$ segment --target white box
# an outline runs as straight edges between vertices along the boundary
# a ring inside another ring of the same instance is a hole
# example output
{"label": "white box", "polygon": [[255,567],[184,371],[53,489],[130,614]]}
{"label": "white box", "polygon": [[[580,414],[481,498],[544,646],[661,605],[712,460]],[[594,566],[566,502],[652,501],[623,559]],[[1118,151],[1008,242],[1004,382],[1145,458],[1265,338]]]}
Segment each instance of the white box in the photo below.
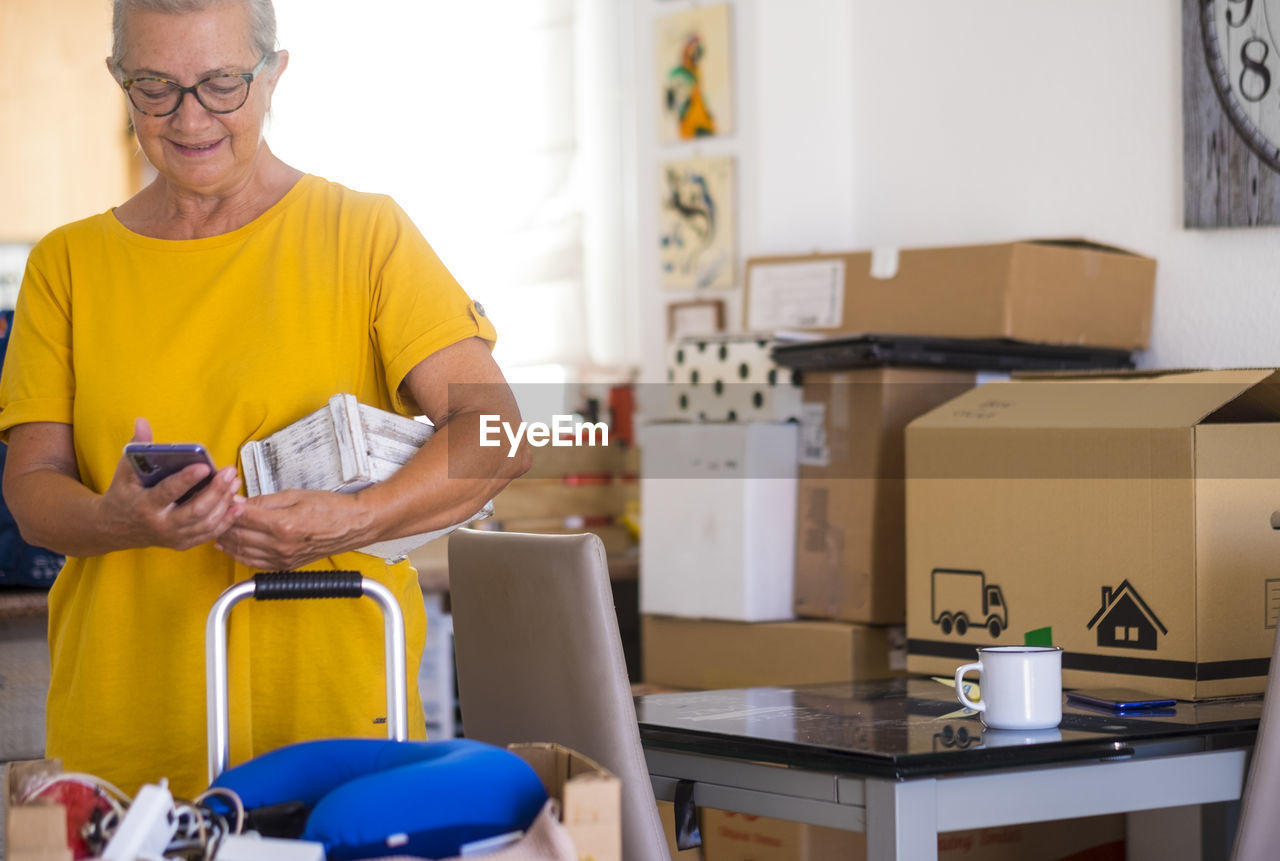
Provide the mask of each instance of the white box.
{"label": "white box", "polygon": [[[434,426],[360,403],[351,394],[336,394],[322,408],[263,439],[248,442],[239,450],[247,494],[251,497],[287,489],[323,490],[353,493],[391,476],[434,434]],[[359,549],[392,562],[405,558],[410,551],[465,524],[492,514],[492,502],[488,502],[477,514],[451,527],[375,543]]]}
{"label": "white box", "polygon": [[798,426],[793,423],[710,424],[672,424],[647,425],[640,431],[642,548],[639,590],[641,613],[747,621],[793,619],[793,584],[798,461]]}

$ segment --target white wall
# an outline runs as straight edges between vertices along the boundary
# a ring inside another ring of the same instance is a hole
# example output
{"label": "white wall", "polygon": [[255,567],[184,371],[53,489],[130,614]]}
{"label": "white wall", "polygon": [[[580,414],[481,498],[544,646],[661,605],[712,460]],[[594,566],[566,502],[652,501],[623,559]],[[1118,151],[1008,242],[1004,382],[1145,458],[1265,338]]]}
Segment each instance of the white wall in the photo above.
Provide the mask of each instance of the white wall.
{"label": "white wall", "polygon": [[[1181,3],[1174,0],[916,0],[906,3],[871,0],[734,0],[739,130],[733,137],[699,146],[704,154],[732,153],[739,158],[739,260],[758,254],[970,243],[1040,236],[1082,236],[1156,257],[1158,264],[1152,347],[1138,359],[1147,367],[1280,365],[1280,231],[1272,228],[1195,231],[1182,229]],[[658,161],[692,153],[696,146],[657,147],[652,44],[653,18],[688,6],[666,0],[636,0],[638,263],[645,379],[660,380],[665,302],[689,295],[665,293],[657,286],[655,178]],[[739,288],[730,293],[731,320],[740,319]]]}

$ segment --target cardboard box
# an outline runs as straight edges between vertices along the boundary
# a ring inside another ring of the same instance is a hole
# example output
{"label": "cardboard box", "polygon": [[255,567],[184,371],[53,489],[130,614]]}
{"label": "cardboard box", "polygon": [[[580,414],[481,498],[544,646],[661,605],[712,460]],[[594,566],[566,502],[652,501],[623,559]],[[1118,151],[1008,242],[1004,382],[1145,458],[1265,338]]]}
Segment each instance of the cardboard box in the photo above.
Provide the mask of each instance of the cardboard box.
{"label": "cardboard box", "polygon": [[995,244],[879,252],[755,258],[748,260],[744,327],[750,331],[800,329],[831,333],[864,332],[963,337],[1003,337],[1033,342],[1071,344],[1139,350],[1148,346],[1154,290],[1155,260],[1080,239],[1042,239]]}
{"label": "cardboard box", "polygon": [[618,778],[588,758],[560,745],[548,743],[517,743],[507,746],[530,765],[542,781],[549,795],[560,801],[561,820],[573,841],[580,861],[622,861],[621,828],[621,786]]}
{"label": "cardboard box", "polygon": [[641,621],[642,669],[646,684],[699,689],[794,685],[886,677],[905,668],[905,637],[902,627],[869,626],[831,621],[801,621],[749,623],[644,615]]}
{"label": "cardboard box", "polygon": [[910,420],[974,386],[975,372],[908,368],[869,368],[839,372],[807,372],[804,383],[804,414],[801,424],[801,461],[797,500],[795,583],[796,615],[877,624],[902,624],[905,619],[905,502],[903,429]]}
{"label": "cardboard box", "polygon": [[1263,691],[1280,607],[1280,530],[1280,373],[1266,369],[1031,378],[981,386],[922,416],[907,427],[907,625],[910,671],[949,675],[981,645],[1052,641],[1063,648],[1063,682],[1066,687],[1126,686],[1188,700]]}
{"label": "cardboard box", "polygon": [[[1112,815],[938,834],[938,861],[1066,861],[1086,858],[1090,861],[1122,861],[1125,857],[1124,815]],[[704,861],[828,861],[836,858],[857,861],[867,858],[865,834],[861,833],[709,809],[701,810]]]}
{"label": "cardboard box", "polygon": [[683,338],[667,346],[667,383],[660,388],[662,397],[647,405],[653,419],[683,421],[741,422],[755,421],[782,422],[799,419],[801,407],[801,373],[778,365],[772,360],[771,352],[775,343],[769,335],[735,333]]}
{"label": "cardboard box", "polygon": [[[572,840],[580,861],[621,861],[621,786],[618,778],[588,758],[560,745],[549,743],[518,743],[507,746],[532,767],[542,782],[548,794],[559,801],[561,822]],[[58,759],[8,763],[5,772],[3,799],[6,817],[5,850],[0,856],[11,861],[72,861],[72,852],[66,847],[67,833],[66,809],[61,805],[49,804],[15,805],[17,794],[29,779],[60,773],[62,769]]]}
{"label": "cardboard box", "polygon": [[552,478],[516,478],[493,498],[493,518],[502,522],[523,520],[562,521],[567,518],[618,517],[623,514],[627,501],[638,496],[637,484],[633,482],[615,481],[611,476]]}
{"label": "cardboard box", "polygon": [[634,475],[638,473],[639,465],[638,450],[619,441],[612,427],[608,445],[600,444],[601,440],[597,438],[594,445],[584,432],[579,440],[585,444],[573,445],[547,445],[531,448],[532,464],[522,479],[545,479],[570,477]]}
{"label": "cardboard box", "polygon": [[4,767],[3,792],[0,796],[4,809],[4,851],[0,856],[11,861],[71,861],[73,854],[67,844],[67,815],[65,806],[48,802],[17,805],[19,794],[37,781],[62,772],[61,763],[55,759],[8,762]]}
{"label": "cardboard box", "polygon": [[703,856],[706,861],[833,861],[866,861],[866,837],[862,833],[771,818],[703,808],[701,812],[701,831],[703,839]]}
{"label": "cardboard box", "polygon": [[754,423],[750,424],[654,424],[642,428],[640,612],[644,613],[753,621],[792,619],[798,430],[795,424]]}

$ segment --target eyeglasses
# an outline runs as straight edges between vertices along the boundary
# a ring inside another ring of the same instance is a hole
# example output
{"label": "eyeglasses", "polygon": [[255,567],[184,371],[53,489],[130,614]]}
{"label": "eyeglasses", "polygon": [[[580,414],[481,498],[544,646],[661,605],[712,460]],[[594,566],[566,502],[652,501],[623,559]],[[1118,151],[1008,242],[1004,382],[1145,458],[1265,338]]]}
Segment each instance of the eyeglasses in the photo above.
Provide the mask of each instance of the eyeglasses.
{"label": "eyeglasses", "polygon": [[208,77],[189,87],[184,87],[176,82],[158,77],[140,77],[120,82],[135,108],[141,113],[149,116],[162,117],[172,114],[178,110],[186,94],[191,93],[207,111],[217,114],[226,114],[238,110],[247,100],[251,84],[266,62],[274,54],[269,53],[262,58],[251,72],[240,74],[221,74]]}

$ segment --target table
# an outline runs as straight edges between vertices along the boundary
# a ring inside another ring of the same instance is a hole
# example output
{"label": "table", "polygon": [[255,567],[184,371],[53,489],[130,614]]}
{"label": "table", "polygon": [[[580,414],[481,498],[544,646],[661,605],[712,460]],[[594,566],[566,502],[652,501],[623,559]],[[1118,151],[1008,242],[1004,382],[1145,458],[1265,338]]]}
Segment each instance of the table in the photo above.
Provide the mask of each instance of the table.
{"label": "table", "polygon": [[1055,729],[1030,733],[984,729],[976,715],[961,710],[950,687],[932,679],[904,677],[867,682],[644,695],[635,699],[640,732],[655,793],[660,800],[675,800],[678,784],[692,782],[695,805],[866,832],[869,861],[896,859],[936,861],[938,832],[1202,804],[1204,858],[1227,857],[1262,702],[1260,696],[1179,704],[1158,713],[1120,714],[1065,702],[1063,722]]}

